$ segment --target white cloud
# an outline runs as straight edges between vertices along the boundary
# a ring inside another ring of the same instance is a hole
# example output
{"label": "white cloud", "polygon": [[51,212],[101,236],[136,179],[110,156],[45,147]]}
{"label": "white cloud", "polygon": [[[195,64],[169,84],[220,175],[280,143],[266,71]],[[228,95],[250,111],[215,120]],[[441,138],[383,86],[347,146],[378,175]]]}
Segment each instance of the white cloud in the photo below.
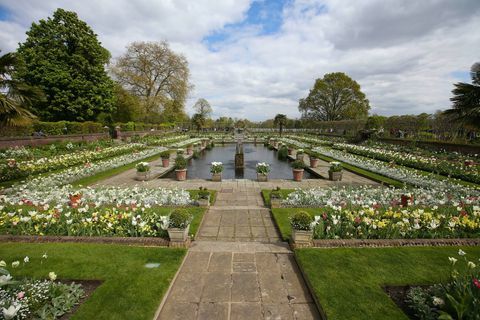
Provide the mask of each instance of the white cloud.
{"label": "white cloud", "polygon": [[277,113],[285,113],[290,117],[298,117],[297,100],[307,95],[315,79],[322,77],[326,72],[344,71],[359,82],[370,101],[374,112],[384,115],[429,112],[448,107],[453,81],[452,71],[469,70],[470,65],[479,60],[480,34],[474,30],[480,30],[480,3],[476,0],[429,0],[421,1],[397,0],[343,1],[335,0],[315,1],[299,0],[287,3],[283,11],[283,24],[277,33],[262,36],[259,26],[247,25],[240,28],[225,28],[229,32],[227,40],[213,44],[215,52],[210,51],[202,39],[213,32],[245,19],[251,1],[187,1],[120,1],[0,0],[0,7],[8,8],[12,14],[8,21],[0,21],[0,48],[9,51],[25,38],[24,33],[32,22],[48,16],[58,7],[74,11],[93,28],[106,48],[115,56],[121,54],[127,44],[133,41],[147,41],[168,40],[176,51],[183,53],[189,61],[194,89],[187,103],[188,110],[198,98],[204,97],[212,104],[215,116],[245,117],[256,120],[271,118]]}

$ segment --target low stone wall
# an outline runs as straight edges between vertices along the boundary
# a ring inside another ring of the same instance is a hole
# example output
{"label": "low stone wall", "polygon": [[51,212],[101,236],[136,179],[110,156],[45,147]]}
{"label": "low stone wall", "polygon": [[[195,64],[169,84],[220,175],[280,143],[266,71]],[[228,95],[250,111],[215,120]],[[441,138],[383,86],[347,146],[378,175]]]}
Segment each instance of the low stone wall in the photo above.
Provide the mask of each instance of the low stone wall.
{"label": "low stone wall", "polygon": [[19,146],[38,146],[50,144],[57,142],[68,141],[78,142],[79,141],[93,141],[111,138],[108,134],[104,133],[96,133],[92,134],[65,135],[41,137],[0,137],[0,148],[5,148]]}

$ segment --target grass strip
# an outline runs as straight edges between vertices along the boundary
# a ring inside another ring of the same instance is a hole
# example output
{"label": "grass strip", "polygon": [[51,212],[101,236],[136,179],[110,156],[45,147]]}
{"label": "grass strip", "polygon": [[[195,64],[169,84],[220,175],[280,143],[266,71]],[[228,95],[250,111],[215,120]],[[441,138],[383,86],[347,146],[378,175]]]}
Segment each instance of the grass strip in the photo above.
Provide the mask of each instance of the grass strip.
{"label": "grass strip", "polygon": [[[181,263],[186,251],[185,249],[176,249],[149,247],[140,247],[100,244],[68,244],[64,243],[46,244],[0,243],[0,257],[9,264],[13,261],[22,261],[25,256],[30,257],[30,262],[16,269],[10,269],[16,277],[48,278],[48,273],[53,271],[58,275],[58,279],[99,280],[105,281],[93,293],[91,297],[83,304],[79,308],[72,318],[76,320],[87,320],[96,319],[115,320],[122,319],[137,320],[152,319],[161,300]],[[144,265],[150,262],[161,264],[158,268],[148,269]],[[41,262],[41,257],[45,252],[49,256]]]}
{"label": "grass strip", "polygon": [[[268,208],[271,204],[270,199],[271,192],[274,191],[269,189],[264,189],[262,190],[261,191],[262,197],[264,201],[264,203]],[[280,189],[280,193],[283,200],[284,199],[291,193],[295,191],[294,189]]]}
{"label": "grass strip", "polygon": [[374,248],[296,249],[295,253],[298,261],[313,289],[315,295],[326,314],[329,320],[369,320],[373,319],[408,320],[408,318],[383,291],[382,286],[387,285],[428,285],[442,282],[448,279],[450,268],[448,257],[454,257],[459,258],[457,253],[460,248],[466,252],[468,260],[477,262],[480,255],[480,247],[404,247],[400,248]]}

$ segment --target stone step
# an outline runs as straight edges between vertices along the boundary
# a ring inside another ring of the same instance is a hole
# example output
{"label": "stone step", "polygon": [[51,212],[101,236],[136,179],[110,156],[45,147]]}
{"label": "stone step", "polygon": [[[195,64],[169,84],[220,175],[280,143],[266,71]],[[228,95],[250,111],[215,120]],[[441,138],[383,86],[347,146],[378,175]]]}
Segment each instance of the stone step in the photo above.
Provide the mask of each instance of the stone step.
{"label": "stone step", "polygon": [[264,243],[254,242],[236,242],[214,241],[210,241],[198,240],[193,242],[188,251],[203,252],[245,252],[254,253],[258,252],[279,253],[290,253],[292,252],[287,242]]}

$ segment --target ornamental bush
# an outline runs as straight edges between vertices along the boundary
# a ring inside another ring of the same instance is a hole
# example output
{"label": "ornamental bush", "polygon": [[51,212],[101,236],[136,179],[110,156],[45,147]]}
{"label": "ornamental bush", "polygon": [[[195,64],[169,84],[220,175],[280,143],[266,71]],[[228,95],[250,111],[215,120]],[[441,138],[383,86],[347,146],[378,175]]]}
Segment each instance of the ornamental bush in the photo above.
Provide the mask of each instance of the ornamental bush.
{"label": "ornamental bush", "polygon": [[170,151],[168,150],[166,150],[162,152],[161,151],[160,155],[162,159],[169,159],[170,157]]}
{"label": "ornamental bush", "polygon": [[297,211],[291,218],[291,225],[293,229],[298,230],[303,230],[308,231],[312,229],[312,224],[314,221],[314,219],[308,212],[304,211]]}
{"label": "ornamental bush", "polygon": [[181,170],[186,169],[187,165],[187,161],[183,155],[177,153],[177,156],[175,160],[175,169],[177,170]]}
{"label": "ornamental bush", "polygon": [[288,157],[288,148],[284,145],[282,145],[279,150],[277,156],[279,160],[286,160]]}
{"label": "ornamental bush", "polygon": [[298,169],[296,170],[303,169],[305,168],[305,164],[304,162],[300,160],[297,160],[293,162],[291,166],[292,166],[293,169]]}
{"label": "ornamental bush", "polygon": [[174,209],[171,213],[169,217],[169,228],[174,228],[185,229],[190,223],[192,219],[191,215],[188,211],[179,209]]}

